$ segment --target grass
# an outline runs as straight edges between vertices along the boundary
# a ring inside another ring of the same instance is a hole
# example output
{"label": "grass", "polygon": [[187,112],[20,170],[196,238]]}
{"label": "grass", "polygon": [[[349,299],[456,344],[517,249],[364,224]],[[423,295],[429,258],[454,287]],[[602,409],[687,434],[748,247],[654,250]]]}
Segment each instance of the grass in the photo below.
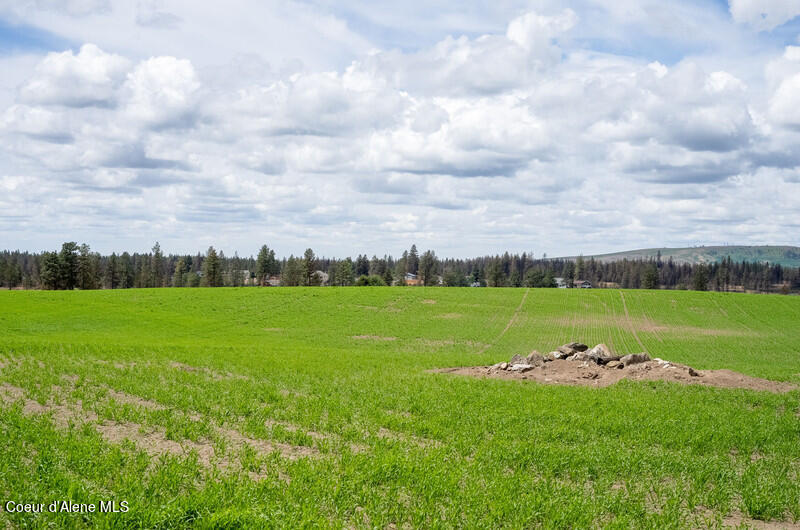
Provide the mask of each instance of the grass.
{"label": "grass", "polygon": [[127,501],[131,510],[122,514],[60,513],[27,514],[0,512],[0,525],[31,527],[389,527],[674,527],[722,525],[732,513],[751,519],[794,521],[800,519],[800,391],[780,394],[652,382],[626,382],[605,388],[547,386],[529,382],[474,379],[426,372],[430,368],[493,363],[536,348],[544,352],[568,341],[605,342],[622,352],[642,351],[701,369],[728,368],[754,376],[800,383],[800,298],[677,291],[558,290],[520,289],[330,288],[249,288],[55,292],[0,292],[0,393],[5,392],[0,419],[0,500],[26,503]]}

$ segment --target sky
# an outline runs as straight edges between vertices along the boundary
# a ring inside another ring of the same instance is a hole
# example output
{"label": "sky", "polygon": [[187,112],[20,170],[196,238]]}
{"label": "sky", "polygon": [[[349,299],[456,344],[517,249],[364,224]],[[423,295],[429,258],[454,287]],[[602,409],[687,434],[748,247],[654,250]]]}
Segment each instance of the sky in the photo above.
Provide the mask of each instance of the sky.
{"label": "sky", "polygon": [[0,248],[40,251],[59,248],[63,241],[87,242],[97,252],[146,251],[158,240],[167,253],[195,253],[213,245],[227,254],[252,255],[264,243],[286,257],[310,247],[320,256],[400,254],[412,244],[443,257],[487,255],[508,250],[553,256],[602,253],[637,248],[726,244],[800,244],[800,0],[639,0],[519,1],[232,0],[224,4],[178,0],[0,0]]}

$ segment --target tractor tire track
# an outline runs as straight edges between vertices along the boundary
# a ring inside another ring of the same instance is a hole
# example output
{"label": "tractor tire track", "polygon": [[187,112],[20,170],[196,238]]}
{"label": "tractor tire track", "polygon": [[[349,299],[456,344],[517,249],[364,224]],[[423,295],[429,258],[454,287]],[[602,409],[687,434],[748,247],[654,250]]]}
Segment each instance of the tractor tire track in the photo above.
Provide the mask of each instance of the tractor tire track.
{"label": "tractor tire track", "polygon": [[510,328],[516,320],[525,302],[531,288],[527,288],[523,296],[521,301],[515,310],[505,327],[495,339],[492,343],[484,346],[477,354],[482,354],[490,348],[498,343]]}
{"label": "tractor tire track", "polygon": [[643,352],[648,353],[647,349],[642,342],[639,337],[631,320],[624,295],[623,291],[620,291],[626,320],[629,328],[632,334],[642,349]]}

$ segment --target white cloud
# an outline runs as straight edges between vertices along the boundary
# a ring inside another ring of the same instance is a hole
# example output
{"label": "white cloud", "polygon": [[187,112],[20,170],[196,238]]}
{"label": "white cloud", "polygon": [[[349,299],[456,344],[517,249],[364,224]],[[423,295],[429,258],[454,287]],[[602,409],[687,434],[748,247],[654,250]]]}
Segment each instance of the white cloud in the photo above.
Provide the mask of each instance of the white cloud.
{"label": "white cloud", "polygon": [[[268,13],[292,27],[317,28],[331,38],[330,57],[267,62],[293,48],[291,39],[256,54],[216,47],[207,58],[201,45],[179,37],[185,32],[209,32],[202,5],[196,15],[171,2],[113,3],[109,13],[72,19],[112,43],[96,20],[126,19],[152,39],[135,49],[87,44],[78,51],[48,54],[33,68],[28,61],[4,62],[17,69],[0,112],[0,188],[15,200],[0,199],[9,217],[0,218],[0,235],[12,242],[84,239],[101,249],[118,249],[133,242],[147,249],[155,236],[174,251],[193,251],[210,244],[249,253],[262,237],[282,253],[297,253],[311,245],[322,255],[398,252],[413,240],[444,255],[535,249],[553,254],[600,251],[652,242],[675,245],[705,239],[759,242],[759,224],[765,238],[780,233],[763,216],[776,202],[783,211],[800,215],[800,157],[795,150],[800,132],[800,54],[795,46],[760,49],[743,61],[739,51],[671,58],[592,50],[586,31],[603,20],[619,30],[634,22],[646,32],[641,41],[644,50],[652,36],[672,35],[699,8],[680,2],[667,13],[660,3],[642,0],[613,8],[593,1],[565,10],[541,1],[540,12],[512,11],[506,22],[488,21],[496,29],[484,34],[444,34],[429,45],[381,49],[370,46],[337,16],[290,4],[251,7],[252,18]],[[250,32],[239,14],[221,15],[219,27],[240,24],[243,41]],[[56,27],[64,14],[47,11],[39,13]],[[754,34],[727,21],[731,34]],[[747,190],[761,178],[769,192]],[[157,22],[162,14],[175,14],[170,24]],[[118,226],[136,228],[121,239]]]}
{"label": "white cloud", "polygon": [[155,57],[142,62],[133,71],[128,74],[122,90],[126,113],[135,121],[140,121],[152,127],[188,126],[194,117],[197,93],[201,86],[191,62],[173,57]]}
{"label": "white cloud", "polygon": [[93,44],[84,44],[76,55],[71,50],[60,53],[51,53],[38,65],[36,74],[20,88],[20,99],[25,102],[37,104],[52,104],[78,107],[89,106],[109,106],[114,104],[114,94],[129,66],[129,60],[114,54],[106,53]]}
{"label": "white cloud", "polygon": [[771,30],[787,22],[800,15],[800,3],[796,0],[729,0],[730,12],[735,21],[747,24],[759,30]]}

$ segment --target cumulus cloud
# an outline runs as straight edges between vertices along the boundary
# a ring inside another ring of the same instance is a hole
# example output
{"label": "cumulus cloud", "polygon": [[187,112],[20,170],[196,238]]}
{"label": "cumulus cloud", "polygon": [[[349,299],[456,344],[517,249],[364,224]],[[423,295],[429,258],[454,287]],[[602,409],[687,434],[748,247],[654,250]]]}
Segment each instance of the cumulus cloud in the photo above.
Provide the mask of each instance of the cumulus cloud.
{"label": "cumulus cloud", "polygon": [[76,55],[70,50],[60,53],[51,53],[40,63],[34,76],[20,88],[20,100],[28,103],[77,107],[92,106],[110,106],[115,104],[115,92],[124,78],[125,73],[129,67],[129,61],[121,56],[104,52],[93,44],[84,44]]}
{"label": "cumulus cloud", "polygon": [[[487,33],[443,35],[429,45],[358,52],[342,67],[317,68],[295,61],[270,64],[259,55],[236,55],[212,67],[180,54],[115,53],[92,44],[44,56],[13,92],[13,101],[0,110],[0,188],[18,200],[0,205],[29,224],[29,232],[19,231],[20,221],[0,221],[0,233],[34,238],[39,216],[74,240],[86,229],[86,240],[124,244],[105,227],[132,226],[148,240],[152,234],[186,252],[208,244],[233,245],[249,253],[253,226],[264,227],[264,237],[281,252],[296,253],[311,245],[320,253],[395,252],[414,241],[445,255],[513,249],[571,253],[609,250],[608,245],[677,244],[736,234],[756,243],[765,205],[799,213],[800,159],[795,148],[800,137],[800,47],[764,51],[744,67],[723,57],[696,55],[671,61],[591,49],[579,33],[598,11],[550,9],[535,12],[521,11]],[[125,14],[156,39],[177,25],[191,27],[191,18],[181,11],[177,21],[167,16],[174,7],[143,1]],[[651,2],[628,2],[613,15],[644,21],[661,8]],[[771,191],[747,192],[760,179]]]}
{"label": "cumulus cloud", "polygon": [[735,21],[747,24],[759,30],[771,30],[787,22],[800,15],[800,4],[795,0],[729,0],[730,13]]}
{"label": "cumulus cloud", "polygon": [[190,61],[171,57],[155,57],[138,64],[134,70],[127,75],[122,91],[122,97],[125,107],[125,111],[131,119],[156,128],[189,126],[195,117],[197,94],[201,84]]}

